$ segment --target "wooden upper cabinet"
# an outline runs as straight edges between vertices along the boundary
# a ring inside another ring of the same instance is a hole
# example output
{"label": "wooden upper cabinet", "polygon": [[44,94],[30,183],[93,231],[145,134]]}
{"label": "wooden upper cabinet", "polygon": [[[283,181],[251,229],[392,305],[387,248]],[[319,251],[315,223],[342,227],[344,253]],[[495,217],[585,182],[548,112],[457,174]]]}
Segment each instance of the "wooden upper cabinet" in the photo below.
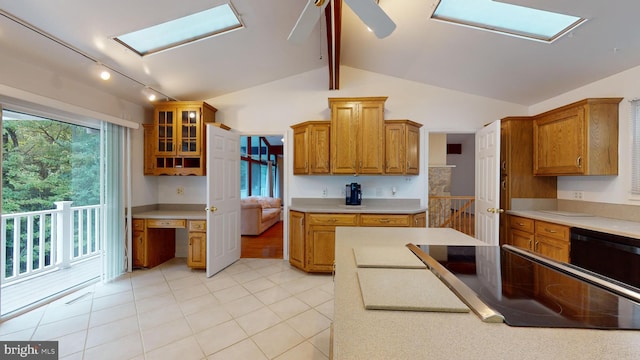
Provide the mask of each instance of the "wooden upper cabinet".
{"label": "wooden upper cabinet", "polygon": [[336,174],[383,174],[384,152],[384,108],[385,97],[364,97],[362,98],[329,98],[329,104],[331,111],[331,173]]}
{"label": "wooden upper cabinet", "polygon": [[217,109],[202,101],[172,101],[168,102],[158,102],[154,104],[154,122],[150,132],[145,126],[145,175],[206,175],[205,156],[205,124],[215,122],[215,113]]}
{"label": "wooden upper cabinet", "polygon": [[310,121],[291,126],[294,133],[294,160],[293,171],[294,175],[307,174],[330,174],[330,121]]}
{"label": "wooden upper cabinet", "polygon": [[561,107],[535,116],[533,130],[534,163],[533,171],[535,175],[618,175],[618,109],[621,98],[590,98]]}
{"label": "wooden upper cabinet", "polygon": [[407,120],[386,120],[384,125],[385,131],[385,163],[384,170],[385,174],[394,174],[402,175],[406,174],[415,175],[419,174],[419,138],[420,140],[419,128],[423,125]]}

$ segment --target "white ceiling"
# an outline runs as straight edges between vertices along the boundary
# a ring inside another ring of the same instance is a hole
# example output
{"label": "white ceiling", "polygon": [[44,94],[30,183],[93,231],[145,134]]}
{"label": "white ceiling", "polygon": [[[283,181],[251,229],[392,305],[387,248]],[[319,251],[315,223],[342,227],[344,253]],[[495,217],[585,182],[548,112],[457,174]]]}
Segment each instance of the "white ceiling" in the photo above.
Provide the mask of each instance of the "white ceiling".
{"label": "white ceiling", "polygon": [[[144,103],[140,93],[141,86],[127,77],[157,89],[167,96],[182,100],[198,100],[207,99],[319,68],[327,68],[326,46],[324,25],[318,25],[305,44],[295,45],[288,42],[287,37],[307,0],[230,0],[247,28],[142,58],[113,41],[111,37],[205,9],[227,1],[219,0],[179,1],[157,0],[111,0],[102,2],[82,0],[0,0],[0,9],[34,26],[126,75],[114,77],[109,84],[100,83],[90,73],[91,61],[4,16],[0,16],[0,52],[13,54],[25,61],[50,68],[80,81],[103,87],[108,91],[136,103]],[[640,0],[511,0],[507,2],[584,17],[589,20],[551,45],[429,20],[435,0],[380,0],[380,5],[397,24],[395,32],[386,39],[376,39],[345,4],[343,8],[342,65],[423,83],[525,105],[534,104],[567,91],[636,66],[640,65],[640,40],[637,17],[640,12]],[[341,87],[349,86],[341,80]]]}

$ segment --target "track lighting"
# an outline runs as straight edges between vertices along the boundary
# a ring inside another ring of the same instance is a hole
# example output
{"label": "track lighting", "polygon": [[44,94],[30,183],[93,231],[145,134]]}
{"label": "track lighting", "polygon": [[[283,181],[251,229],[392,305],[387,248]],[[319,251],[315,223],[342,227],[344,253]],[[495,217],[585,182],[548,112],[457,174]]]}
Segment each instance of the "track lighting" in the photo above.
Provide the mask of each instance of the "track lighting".
{"label": "track lighting", "polygon": [[111,73],[110,69],[106,67],[106,66],[99,62],[95,62],[94,69],[95,74],[105,81],[109,80],[111,77]]}
{"label": "track lighting", "polygon": [[147,86],[142,89],[142,94],[150,101],[155,101],[157,97],[156,92],[152,89],[149,87]]}

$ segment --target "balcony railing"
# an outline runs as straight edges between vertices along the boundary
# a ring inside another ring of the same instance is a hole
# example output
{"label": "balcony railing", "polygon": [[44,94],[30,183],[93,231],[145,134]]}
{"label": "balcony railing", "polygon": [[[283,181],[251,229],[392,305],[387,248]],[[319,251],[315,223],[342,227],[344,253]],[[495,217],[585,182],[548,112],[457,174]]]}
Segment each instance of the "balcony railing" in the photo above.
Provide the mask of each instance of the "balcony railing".
{"label": "balcony railing", "polygon": [[476,198],[472,196],[429,196],[429,227],[447,227],[455,229],[473,237],[476,229],[475,228],[474,208],[473,205]]}
{"label": "balcony railing", "polygon": [[71,207],[72,201],[55,202],[56,209],[22,213],[8,214],[2,214],[1,265],[2,272],[1,277],[2,287],[17,282],[27,278],[59,269],[67,268],[76,263],[99,256],[101,248],[100,241],[100,229],[101,205]]}

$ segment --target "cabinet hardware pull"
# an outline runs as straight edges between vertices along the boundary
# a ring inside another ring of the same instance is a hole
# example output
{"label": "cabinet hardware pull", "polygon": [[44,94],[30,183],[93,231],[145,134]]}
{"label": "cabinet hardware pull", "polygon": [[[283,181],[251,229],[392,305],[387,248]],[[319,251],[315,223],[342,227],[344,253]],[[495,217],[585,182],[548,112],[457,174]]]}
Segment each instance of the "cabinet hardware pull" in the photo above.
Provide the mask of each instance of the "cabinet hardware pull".
{"label": "cabinet hardware pull", "polygon": [[545,231],[551,233],[557,233],[557,231],[546,228],[545,227]]}
{"label": "cabinet hardware pull", "polygon": [[390,219],[385,218],[383,219],[379,219],[379,222],[387,223],[390,222]]}
{"label": "cabinet hardware pull", "polygon": [[521,222],[516,225],[522,226],[526,225],[525,224]]}
{"label": "cabinet hardware pull", "polygon": [[502,164],[501,166],[502,170],[506,171],[506,161],[504,160],[503,159]]}
{"label": "cabinet hardware pull", "polygon": [[582,156],[578,156],[576,163],[578,168],[581,168],[582,166]]}
{"label": "cabinet hardware pull", "polygon": [[506,185],[506,180],[505,178],[502,182],[502,189],[505,190],[506,190],[507,186]]}
{"label": "cabinet hardware pull", "polygon": [[537,251],[538,249],[539,242],[537,241],[535,241],[534,246],[534,251]]}

